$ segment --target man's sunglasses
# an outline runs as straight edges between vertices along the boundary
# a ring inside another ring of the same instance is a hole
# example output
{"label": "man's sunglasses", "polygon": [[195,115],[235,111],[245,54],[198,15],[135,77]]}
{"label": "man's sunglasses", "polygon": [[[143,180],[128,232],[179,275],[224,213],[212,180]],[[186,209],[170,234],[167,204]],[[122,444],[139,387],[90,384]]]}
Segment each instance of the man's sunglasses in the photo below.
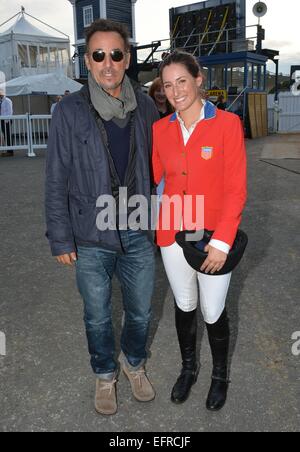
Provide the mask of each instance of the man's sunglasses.
{"label": "man's sunglasses", "polygon": [[[125,53],[122,51],[118,49],[114,49],[116,50],[112,50],[109,54],[113,62],[120,62],[124,59]],[[93,60],[98,63],[103,62],[107,53],[102,50],[98,50],[94,52],[93,51],[92,56]]]}

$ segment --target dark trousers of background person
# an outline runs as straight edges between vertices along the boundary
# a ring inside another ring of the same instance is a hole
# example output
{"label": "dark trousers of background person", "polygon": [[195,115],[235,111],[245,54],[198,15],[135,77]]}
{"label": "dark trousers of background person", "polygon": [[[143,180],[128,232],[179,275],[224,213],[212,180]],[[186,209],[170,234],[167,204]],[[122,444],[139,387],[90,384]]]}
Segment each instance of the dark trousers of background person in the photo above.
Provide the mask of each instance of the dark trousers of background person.
{"label": "dark trousers of background person", "polygon": [[[1,129],[4,139],[4,146],[6,146],[10,147],[11,145],[12,140],[11,139],[11,126],[10,122],[6,122],[5,120],[1,120]],[[7,153],[9,153],[13,154],[13,150],[8,150]]]}

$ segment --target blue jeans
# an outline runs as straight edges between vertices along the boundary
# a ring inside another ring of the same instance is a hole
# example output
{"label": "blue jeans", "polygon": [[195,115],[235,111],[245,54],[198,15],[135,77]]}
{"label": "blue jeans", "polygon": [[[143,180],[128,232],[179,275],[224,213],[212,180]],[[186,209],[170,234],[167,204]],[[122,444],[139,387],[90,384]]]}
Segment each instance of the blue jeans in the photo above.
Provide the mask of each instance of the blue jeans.
{"label": "blue jeans", "polygon": [[107,378],[116,372],[117,366],[114,356],[115,352],[115,343],[112,322],[112,305],[111,300],[113,275],[116,274],[122,289],[124,313],[125,313],[121,339],[121,348],[129,364],[134,367],[138,367],[146,358],[146,345],[148,336],[151,313],[151,299],[153,294],[155,265],[154,254],[154,247],[142,232],[129,231],[120,231],[121,240],[125,252],[123,254],[97,247],[90,248],[86,247],[78,247],[78,258],[76,266],[77,285],[84,302],[84,317],[92,368],[96,375]]}

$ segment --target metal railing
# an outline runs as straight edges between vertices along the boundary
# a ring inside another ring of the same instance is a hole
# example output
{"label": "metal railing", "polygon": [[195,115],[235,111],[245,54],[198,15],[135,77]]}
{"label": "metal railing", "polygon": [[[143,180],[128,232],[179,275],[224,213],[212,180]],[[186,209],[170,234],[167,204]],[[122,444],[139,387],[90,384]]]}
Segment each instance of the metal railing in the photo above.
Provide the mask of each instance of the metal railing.
{"label": "metal railing", "polygon": [[27,150],[27,157],[35,157],[36,155],[34,151],[38,149],[46,149],[48,140],[51,117],[51,115],[34,115],[24,114],[26,115],[2,116],[0,118],[0,152],[7,151]]}
{"label": "metal railing", "polygon": [[[194,30],[188,35],[184,36],[180,33],[168,39],[161,39],[160,41],[161,45],[152,56],[150,62],[153,63],[161,60],[162,53],[173,51],[177,48],[183,48],[188,52],[198,57],[203,56],[210,55],[216,51],[218,47],[222,46],[222,53],[227,53],[254,50],[257,40],[257,25],[250,25],[246,27],[229,28],[223,27],[221,30],[207,31],[203,33],[198,33]],[[139,60],[142,59],[140,55]]]}
{"label": "metal railing", "polygon": [[79,58],[79,69],[80,77],[83,78],[87,77],[88,75],[88,71],[87,67],[85,63],[84,55],[80,55]]}
{"label": "metal railing", "polygon": [[234,100],[226,109],[226,111],[231,111],[232,107],[238,102],[241,97],[245,95],[246,91],[249,89],[247,85],[239,94]]}

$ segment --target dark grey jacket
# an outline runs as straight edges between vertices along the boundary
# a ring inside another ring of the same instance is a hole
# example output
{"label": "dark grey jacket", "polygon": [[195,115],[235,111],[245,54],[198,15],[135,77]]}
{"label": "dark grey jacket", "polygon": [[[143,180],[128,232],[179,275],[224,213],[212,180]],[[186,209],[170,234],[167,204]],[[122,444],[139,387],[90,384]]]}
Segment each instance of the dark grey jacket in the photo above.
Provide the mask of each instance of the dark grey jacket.
{"label": "dark grey jacket", "polygon": [[[56,256],[76,251],[76,244],[97,244],[108,249],[121,252],[122,250],[118,231],[109,230],[105,231],[98,230],[96,223],[97,216],[101,209],[96,207],[97,198],[101,195],[112,195],[110,170],[107,154],[100,131],[95,118],[90,110],[89,104],[79,91],[66,97],[57,105],[52,119],[48,144],[46,171],[46,197],[45,202],[47,230],[46,234],[50,243],[52,254]],[[143,195],[147,198],[149,205],[153,187],[151,173],[152,135],[152,124],[160,118],[153,100],[139,89],[135,88],[138,105],[135,116],[136,171],[136,193]],[[151,230],[148,237],[152,237]]]}

